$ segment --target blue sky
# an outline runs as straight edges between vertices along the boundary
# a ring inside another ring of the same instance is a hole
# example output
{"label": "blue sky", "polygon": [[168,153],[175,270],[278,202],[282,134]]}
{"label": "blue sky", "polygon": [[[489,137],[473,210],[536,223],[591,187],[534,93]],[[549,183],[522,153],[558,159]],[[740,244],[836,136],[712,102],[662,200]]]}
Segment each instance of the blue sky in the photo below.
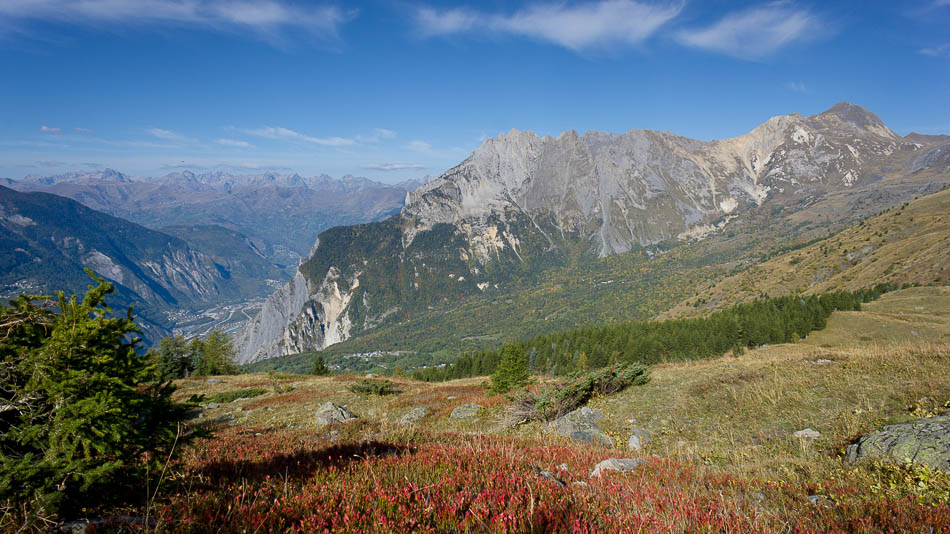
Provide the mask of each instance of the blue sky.
{"label": "blue sky", "polygon": [[554,135],[569,129],[623,132],[635,128],[666,130],[703,140],[741,135],[773,115],[795,112],[813,115],[844,99],[865,106],[898,132],[950,133],[950,0],[891,2],[562,1],[457,3],[390,0],[353,4],[271,0],[1,0],[0,5],[0,176],[13,177],[109,167],[132,174],[159,175],[183,169],[256,173],[264,169],[305,174],[361,175],[389,182],[441,173],[468,156],[484,139],[515,128]]}

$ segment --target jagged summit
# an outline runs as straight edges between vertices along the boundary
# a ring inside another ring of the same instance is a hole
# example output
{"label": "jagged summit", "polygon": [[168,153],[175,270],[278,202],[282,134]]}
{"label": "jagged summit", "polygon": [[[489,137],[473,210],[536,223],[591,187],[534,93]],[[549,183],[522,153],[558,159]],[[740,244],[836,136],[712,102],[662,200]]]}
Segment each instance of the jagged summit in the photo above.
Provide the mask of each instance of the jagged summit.
{"label": "jagged summit", "polygon": [[859,106],[842,103],[809,118],[796,113],[773,117],[742,136],[707,142],[651,130],[632,130],[622,133],[566,131],[555,137],[514,129],[489,139],[458,165],[407,195],[405,205],[395,218],[369,225],[334,229],[325,233],[290,285],[273,296],[238,339],[243,362],[325,347],[416,310],[513,284],[511,272],[531,273],[545,266],[567,264],[579,255],[604,257],[671,240],[702,239],[767,203],[788,213],[805,209],[827,195],[847,196],[875,188],[887,172],[900,175],[944,165],[944,152],[936,152],[936,143],[914,143],[896,135],[874,114]]}

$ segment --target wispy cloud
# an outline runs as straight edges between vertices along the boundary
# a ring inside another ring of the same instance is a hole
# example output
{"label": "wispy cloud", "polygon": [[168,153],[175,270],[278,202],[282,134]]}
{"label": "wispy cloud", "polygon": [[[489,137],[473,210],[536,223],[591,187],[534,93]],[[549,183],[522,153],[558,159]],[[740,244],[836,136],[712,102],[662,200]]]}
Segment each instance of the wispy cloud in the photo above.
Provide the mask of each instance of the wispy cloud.
{"label": "wispy cloud", "polygon": [[40,127],[40,131],[46,133],[51,133],[56,134],[61,133],[61,129],[56,127],[50,127],[46,125],[43,125]]}
{"label": "wispy cloud", "polygon": [[800,93],[808,93],[809,91],[806,85],[802,82],[789,81],[785,85],[786,89],[791,90],[789,91]]}
{"label": "wispy cloud", "polygon": [[422,140],[414,140],[409,143],[408,148],[418,152],[427,153],[432,151],[432,146],[428,143]]}
{"label": "wispy cloud", "polygon": [[5,0],[0,3],[0,19],[37,20],[55,21],[70,24],[101,25],[106,24],[171,25],[185,25],[205,27],[211,29],[248,29],[263,34],[271,34],[287,29],[300,29],[316,36],[335,37],[340,26],[355,16],[355,11],[347,11],[332,5],[306,6],[279,0]]}
{"label": "wispy cloud", "polygon": [[797,8],[785,2],[776,2],[763,7],[757,7],[729,14],[709,27],[683,30],[676,34],[677,40],[682,44],[743,59],[759,59],[774,54],[782,48],[797,41],[803,41],[815,35],[823,26],[820,18],[806,10]]}
{"label": "wispy cloud", "polygon": [[426,165],[410,163],[398,163],[391,162],[387,163],[364,164],[359,166],[363,169],[385,171],[412,170],[421,170],[429,168]]}
{"label": "wispy cloud", "polygon": [[181,135],[172,131],[158,128],[149,128],[144,130],[151,135],[160,139],[171,141],[183,141],[184,137]]}
{"label": "wispy cloud", "polygon": [[241,130],[243,133],[269,139],[279,140],[280,139],[298,141],[327,146],[339,147],[352,145],[356,142],[354,139],[338,137],[319,138],[307,135],[282,127],[267,127],[263,127],[265,128]]}
{"label": "wispy cloud", "polygon": [[80,133],[92,133],[94,132],[90,129],[79,127],[74,127],[73,130]]}
{"label": "wispy cloud", "polygon": [[245,141],[239,140],[227,139],[223,138],[221,139],[217,139],[215,143],[225,146],[243,148],[253,148],[253,145]]}
{"label": "wispy cloud", "polygon": [[[950,57],[950,43],[946,43],[935,47],[926,48],[919,50],[920,54],[931,56],[943,56]],[[947,0],[948,4],[950,4],[950,0]]]}
{"label": "wispy cloud", "polygon": [[603,0],[570,6],[561,2],[536,4],[511,14],[491,14],[463,8],[443,10],[431,8],[418,8],[415,14],[415,22],[421,37],[429,37],[483,31],[532,38],[553,43],[575,51],[617,45],[636,45],[647,39],[662,26],[677,16],[683,7],[681,3],[650,4],[631,0]]}
{"label": "wispy cloud", "polygon": [[367,143],[375,143],[384,140],[393,139],[397,137],[397,133],[395,131],[383,128],[375,128],[372,134],[368,135],[360,135],[356,136],[356,141]]}

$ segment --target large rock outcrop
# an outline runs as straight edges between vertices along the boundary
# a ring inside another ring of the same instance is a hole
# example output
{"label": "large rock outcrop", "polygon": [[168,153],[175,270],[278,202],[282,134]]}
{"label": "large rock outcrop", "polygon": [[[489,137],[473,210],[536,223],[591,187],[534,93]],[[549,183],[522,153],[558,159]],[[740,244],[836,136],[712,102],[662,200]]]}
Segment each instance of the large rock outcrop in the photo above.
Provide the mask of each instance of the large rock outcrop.
{"label": "large rock outcrop", "polygon": [[885,459],[897,462],[910,462],[924,464],[933,469],[950,473],[950,415],[922,419],[917,422],[885,426],[881,430],[865,435],[856,443],[847,448],[847,460],[852,463],[864,460],[877,459]]}

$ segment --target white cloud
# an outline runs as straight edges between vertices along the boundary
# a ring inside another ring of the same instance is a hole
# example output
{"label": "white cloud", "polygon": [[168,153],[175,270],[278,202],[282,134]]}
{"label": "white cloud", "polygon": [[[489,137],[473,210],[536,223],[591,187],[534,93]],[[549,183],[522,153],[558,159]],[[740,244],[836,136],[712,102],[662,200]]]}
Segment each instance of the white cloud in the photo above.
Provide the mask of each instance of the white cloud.
{"label": "white cloud", "polygon": [[51,127],[44,125],[40,126],[40,131],[46,133],[57,133],[55,134],[61,133],[61,129],[56,127]]}
{"label": "white cloud", "polygon": [[430,144],[422,140],[414,140],[409,143],[408,148],[415,151],[424,153],[431,152],[432,148]]}
{"label": "white cloud", "polygon": [[382,128],[375,128],[374,131],[375,135],[382,139],[391,139],[396,137],[397,135],[395,131],[390,130]]}
{"label": "white cloud", "polygon": [[180,135],[172,131],[158,128],[150,128],[145,130],[146,132],[158,138],[166,140],[175,141],[181,141],[185,139]]}
{"label": "white cloud", "polygon": [[[950,57],[950,43],[946,43],[935,47],[920,49],[919,52],[921,54],[931,56],[946,56]],[[948,0],[948,4],[950,4],[950,0]]]}
{"label": "white cloud", "polygon": [[802,82],[798,82],[790,81],[785,84],[785,88],[793,92],[802,93],[808,93],[809,91],[806,85]]}
{"label": "white cloud", "polygon": [[425,169],[428,167],[422,164],[404,163],[397,163],[390,162],[386,163],[364,164],[360,166],[361,168],[371,170],[389,171],[406,170],[420,170]]}
{"label": "white cloud", "polygon": [[275,140],[283,139],[307,142],[321,145],[338,147],[351,145],[355,143],[353,139],[337,137],[319,138],[310,136],[282,127],[264,127],[264,128],[245,130],[241,130],[247,134]]}
{"label": "white cloud", "polygon": [[600,46],[639,44],[680,13],[683,4],[649,4],[632,0],[601,0],[573,6],[559,3],[536,4],[509,15],[483,13],[463,8],[444,10],[421,8],[416,11],[415,20],[421,36],[427,37],[479,31],[483,31],[527,37],[549,42],[577,51]]}
{"label": "white cloud", "polygon": [[217,143],[224,146],[244,148],[253,148],[253,145],[245,141],[239,140],[227,139],[221,138],[223,139],[217,139],[216,142]]}
{"label": "white cloud", "polygon": [[81,133],[92,133],[92,130],[90,129],[79,127],[73,127],[74,131]]}
{"label": "white cloud", "polygon": [[823,27],[819,18],[806,10],[797,9],[784,2],[779,2],[729,14],[714,24],[706,28],[685,30],[678,32],[676,37],[682,44],[745,59],[759,59],[773,54],[785,46],[814,36]]}
{"label": "white cloud", "polygon": [[247,0],[243,1],[217,0],[3,0],[0,4],[0,18],[27,20],[57,21],[72,24],[125,24],[186,25],[199,26],[215,29],[236,29],[243,28],[265,33],[270,33],[289,28],[296,28],[319,36],[334,37],[340,26],[352,18],[355,14],[330,5],[306,7],[280,0]]}

